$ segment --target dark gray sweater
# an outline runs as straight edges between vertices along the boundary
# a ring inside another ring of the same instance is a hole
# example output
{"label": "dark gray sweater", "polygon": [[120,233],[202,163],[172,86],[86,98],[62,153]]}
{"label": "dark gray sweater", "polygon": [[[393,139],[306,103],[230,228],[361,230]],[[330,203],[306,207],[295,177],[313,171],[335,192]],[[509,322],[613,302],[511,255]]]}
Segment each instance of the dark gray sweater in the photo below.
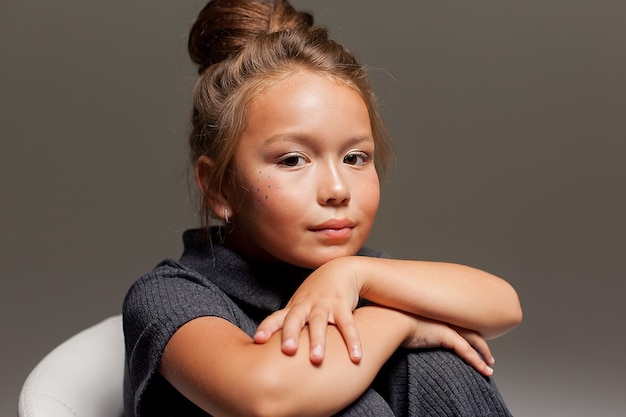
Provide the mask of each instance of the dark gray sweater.
{"label": "dark gray sweater", "polygon": [[[127,417],[187,416],[208,416],[179,393],[157,373],[157,369],[163,349],[176,330],[192,319],[203,316],[215,316],[228,320],[252,337],[261,320],[286,304],[296,289],[311,271],[297,267],[261,264],[248,261],[220,245],[216,229],[211,240],[202,230],[188,230],[183,237],[185,248],[180,261],[166,260],[134,283],[129,290],[124,301],[123,309],[126,350],[125,406]],[[452,353],[438,349],[411,351],[399,349],[381,371],[373,385],[356,401],[338,415],[345,416],[510,416],[501,397],[491,379],[483,377]],[[381,257],[382,253],[363,248],[358,255]]]}

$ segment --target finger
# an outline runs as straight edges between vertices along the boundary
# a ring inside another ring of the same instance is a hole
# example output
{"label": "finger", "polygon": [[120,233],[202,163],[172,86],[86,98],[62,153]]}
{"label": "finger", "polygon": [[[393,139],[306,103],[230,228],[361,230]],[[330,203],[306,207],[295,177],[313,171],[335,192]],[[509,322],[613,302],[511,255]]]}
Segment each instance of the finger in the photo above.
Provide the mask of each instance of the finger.
{"label": "finger", "polygon": [[492,375],[494,371],[487,364],[474,348],[466,342],[465,342],[463,346],[460,346],[454,351],[470,365],[483,375],[488,377]]}
{"label": "finger", "polygon": [[273,334],[277,332],[282,328],[287,312],[287,310],[279,310],[271,314],[262,321],[259,325],[253,338],[254,342],[259,344],[266,343],[270,339]]}
{"label": "finger", "polygon": [[281,344],[283,352],[288,355],[292,355],[296,353],[298,348],[299,337],[301,332],[308,320],[308,313],[309,309],[304,307],[294,306],[289,311],[284,318],[282,330],[282,342]]}
{"label": "finger", "polygon": [[463,330],[461,331],[457,330],[480,354],[484,360],[489,366],[493,366],[495,362],[494,358],[487,342],[484,338],[477,333],[473,331],[469,331]]}
{"label": "finger", "polygon": [[352,312],[348,314],[340,316],[335,315],[335,323],[341,333],[349,352],[350,359],[355,363],[359,363],[362,358],[362,349],[360,337]]}
{"label": "finger", "polygon": [[488,365],[493,366],[495,362],[495,358],[494,358],[487,342],[481,337],[477,335],[476,340],[470,342],[473,347],[478,351]]}
{"label": "finger", "polygon": [[493,369],[488,366],[481,356],[472,346],[468,341],[455,331],[452,331],[451,339],[449,339],[450,345],[445,347],[450,348],[461,358],[480,373],[485,376],[491,376],[493,373]]}
{"label": "finger", "polygon": [[319,364],[323,361],[325,354],[326,333],[329,322],[329,312],[325,309],[318,308],[311,311],[308,322],[310,343],[310,361],[314,364]]}

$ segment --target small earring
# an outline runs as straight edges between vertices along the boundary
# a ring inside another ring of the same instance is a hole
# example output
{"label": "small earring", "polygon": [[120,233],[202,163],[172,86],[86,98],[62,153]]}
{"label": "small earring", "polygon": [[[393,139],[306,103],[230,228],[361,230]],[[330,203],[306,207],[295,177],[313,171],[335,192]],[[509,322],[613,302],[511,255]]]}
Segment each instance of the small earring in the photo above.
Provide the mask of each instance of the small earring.
{"label": "small earring", "polygon": [[228,214],[228,209],[226,208],[224,208],[224,221],[226,224],[230,224],[230,220]]}

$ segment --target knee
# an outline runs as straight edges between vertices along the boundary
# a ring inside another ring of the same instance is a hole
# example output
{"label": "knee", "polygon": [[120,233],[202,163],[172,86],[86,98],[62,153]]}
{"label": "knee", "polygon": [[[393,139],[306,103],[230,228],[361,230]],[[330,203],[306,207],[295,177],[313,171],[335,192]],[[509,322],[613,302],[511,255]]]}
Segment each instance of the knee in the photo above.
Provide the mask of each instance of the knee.
{"label": "knee", "polygon": [[408,382],[409,403],[413,402],[415,407],[422,409],[428,415],[444,415],[467,416],[483,415],[504,416],[510,415],[505,404],[492,379],[482,375],[451,351],[440,349],[409,351],[406,358]]}

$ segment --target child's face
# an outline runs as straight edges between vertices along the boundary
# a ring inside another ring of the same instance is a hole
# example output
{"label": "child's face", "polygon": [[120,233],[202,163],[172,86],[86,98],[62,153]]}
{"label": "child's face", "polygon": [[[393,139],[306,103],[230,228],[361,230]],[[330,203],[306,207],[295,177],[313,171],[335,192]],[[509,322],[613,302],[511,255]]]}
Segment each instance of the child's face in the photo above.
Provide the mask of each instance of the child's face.
{"label": "child's face", "polygon": [[280,261],[304,267],[315,268],[334,258],[354,254],[361,248],[370,233],[377,210],[380,196],[379,181],[373,160],[374,146],[369,116],[366,106],[357,92],[321,76],[307,72],[299,72],[269,87],[252,101],[247,116],[247,124],[234,160],[236,172],[225,194],[233,211],[233,231],[226,236],[225,244],[247,256],[268,261]]}

